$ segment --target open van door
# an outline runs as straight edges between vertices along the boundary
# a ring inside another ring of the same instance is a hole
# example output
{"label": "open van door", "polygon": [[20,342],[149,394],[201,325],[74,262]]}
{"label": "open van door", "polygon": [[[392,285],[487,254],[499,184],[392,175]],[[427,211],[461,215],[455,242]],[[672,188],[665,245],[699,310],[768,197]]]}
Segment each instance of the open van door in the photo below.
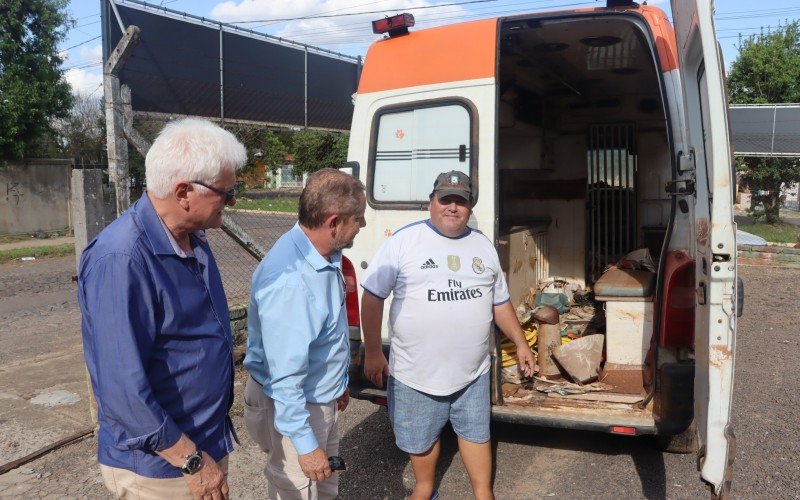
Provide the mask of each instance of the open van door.
{"label": "open van door", "polygon": [[733,178],[728,126],[727,103],[723,66],[713,26],[713,0],[673,0],[672,5],[684,98],[684,108],[688,137],[688,149],[693,153],[695,169],[693,179],[686,186],[694,185],[696,233],[695,249],[696,277],[695,350],[695,419],[699,442],[698,470],[717,496],[727,496],[730,486],[735,449],[735,438],[730,421],[732,398],[736,321],[735,294],[737,278],[735,228],[733,217]]}

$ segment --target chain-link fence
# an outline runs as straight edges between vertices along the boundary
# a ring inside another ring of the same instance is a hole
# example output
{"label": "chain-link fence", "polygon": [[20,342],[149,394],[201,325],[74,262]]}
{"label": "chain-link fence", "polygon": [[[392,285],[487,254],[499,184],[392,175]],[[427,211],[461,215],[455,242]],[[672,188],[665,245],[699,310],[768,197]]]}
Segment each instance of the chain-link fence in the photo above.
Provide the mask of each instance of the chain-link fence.
{"label": "chain-link fence", "polygon": [[[257,260],[233,239],[220,229],[211,229],[206,232],[211,247],[220,270],[228,300],[230,306],[245,304],[248,300],[250,291],[251,277],[258,264]],[[297,219],[297,214],[234,210],[226,209],[226,213],[231,220],[248,234],[252,241],[268,251],[279,237],[293,226]]]}

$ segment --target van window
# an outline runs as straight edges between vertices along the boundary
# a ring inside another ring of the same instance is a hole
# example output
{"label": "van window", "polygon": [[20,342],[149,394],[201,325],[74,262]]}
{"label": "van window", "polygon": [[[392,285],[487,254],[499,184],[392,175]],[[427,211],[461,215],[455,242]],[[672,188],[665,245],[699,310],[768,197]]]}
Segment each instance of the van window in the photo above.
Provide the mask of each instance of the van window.
{"label": "van window", "polygon": [[470,113],[464,105],[448,103],[448,104],[390,111],[378,115],[376,140],[371,162],[374,166],[370,196],[377,203],[427,202],[436,177],[439,173],[452,170],[459,170],[469,175],[471,162],[471,136],[472,122]]}

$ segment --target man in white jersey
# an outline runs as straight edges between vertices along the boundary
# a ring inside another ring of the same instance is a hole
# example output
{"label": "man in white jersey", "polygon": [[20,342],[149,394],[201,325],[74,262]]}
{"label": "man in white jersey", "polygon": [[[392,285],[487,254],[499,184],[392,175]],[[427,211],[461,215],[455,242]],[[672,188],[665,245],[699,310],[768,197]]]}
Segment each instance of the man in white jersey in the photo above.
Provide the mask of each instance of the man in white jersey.
{"label": "man in white jersey", "polygon": [[[365,375],[380,388],[386,375],[389,412],[398,447],[409,454],[416,480],[411,499],[425,500],[439,496],[434,488],[435,469],[440,451],[440,432],[449,420],[458,436],[459,447],[476,499],[492,499],[491,471],[492,461],[489,432],[490,410],[490,352],[493,344],[492,321],[516,344],[520,368],[528,377],[534,373],[534,360],[512,306],[495,247],[485,235],[466,226],[471,213],[472,193],[470,178],[462,172],[453,171],[439,174],[430,197],[430,219],[411,224],[397,231],[379,248],[362,280],[362,324],[366,354]],[[393,332],[389,362],[383,355],[381,345],[383,302],[393,292],[389,322]]]}

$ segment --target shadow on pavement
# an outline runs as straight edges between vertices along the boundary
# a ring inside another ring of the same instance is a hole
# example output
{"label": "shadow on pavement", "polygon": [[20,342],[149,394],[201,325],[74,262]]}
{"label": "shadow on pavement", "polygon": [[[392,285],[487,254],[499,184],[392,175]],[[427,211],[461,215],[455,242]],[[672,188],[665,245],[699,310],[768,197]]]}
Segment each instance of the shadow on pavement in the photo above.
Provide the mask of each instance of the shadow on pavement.
{"label": "shadow on pavement", "polygon": [[[494,423],[492,427],[492,438],[494,443],[504,442],[602,455],[630,455],[641,483],[642,497],[653,500],[666,498],[666,469],[663,454],[658,448],[655,439],[650,436],[629,437],[586,431],[523,426],[504,423]],[[569,471],[563,471],[565,481],[569,481]]]}
{"label": "shadow on pavement", "polygon": [[[386,409],[380,408],[344,435],[340,441],[340,454],[347,464],[347,471],[340,475],[339,498],[405,498],[410,494],[414,483],[414,477],[409,462],[408,455],[396,446]],[[458,450],[456,437],[449,423],[442,433],[441,451],[436,472],[436,485],[438,489],[445,472],[449,469]],[[383,436],[379,442],[364,442],[364,436]],[[382,476],[380,481],[375,479],[378,473]],[[382,491],[375,487],[381,483]]]}

